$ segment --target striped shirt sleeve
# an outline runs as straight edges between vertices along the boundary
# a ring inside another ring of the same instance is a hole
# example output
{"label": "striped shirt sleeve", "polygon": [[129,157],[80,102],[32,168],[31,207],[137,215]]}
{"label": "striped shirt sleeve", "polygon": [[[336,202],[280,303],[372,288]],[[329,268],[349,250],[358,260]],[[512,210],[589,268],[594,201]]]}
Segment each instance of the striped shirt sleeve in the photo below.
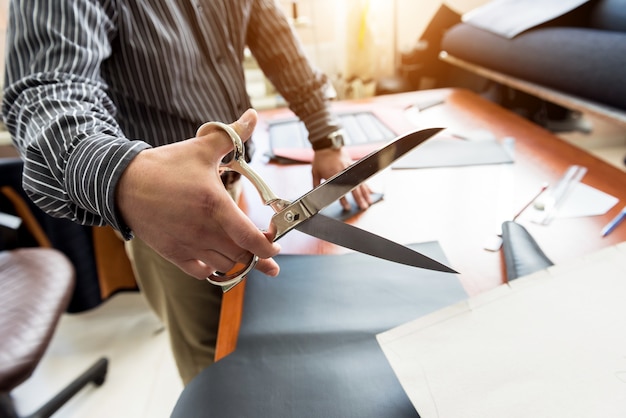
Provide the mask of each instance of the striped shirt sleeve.
{"label": "striped shirt sleeve", "polygon": [[41,2],[25,1],[11,2],[4,93],[2,107],[5,121],[25,163],[23,179],[24,188],[36,204],[53,216],[68,218],[83,224],[94,225],[110,224],[120,230],[125,229],[115,210],[115,187],[124,169],[136,154],[149,146],[143,142],[126,140],[115,120],[115,108],[105,92],[107,86],[99,76],[100,63],[111,53],[109,38],[113,29],[110,15],[105,8],[84,0]]}
{"label": "striped shirt sleeve", "polygon": [[252,11],[247,37],[247,44],[265,74],[289,104],[290,109],[305,123],[309,134],[309,140],[313,142],[326,136],[339,128],[338,122],[329,110],[328,101],[325,94],[328,81],[325,75],[311,64],[301,47],[293,30],[276,1],[272,0],[257,0]]}
{"label": "striped shirt sleeve", "polygon": [[330,113],[324,93],[327,80],[307,59],[276,0],[196,0],[181,2],[166,0],[137,1],[133,0],[21,0],[11,2],[2,111],[5,122],[25,162],[24,187],[35,203],[51,215],[90,225],[108,224],[123,232],[125,228],[115,206],[115,189],[122,174],[132,159],[142,150],[190,138],[201,124],[211,119],[231,123],[250,106],[242,63],[244,47],[248,45],[266,74],[289,103],[290,107],[305,123],[312,141],[326,136],[339,127]]}

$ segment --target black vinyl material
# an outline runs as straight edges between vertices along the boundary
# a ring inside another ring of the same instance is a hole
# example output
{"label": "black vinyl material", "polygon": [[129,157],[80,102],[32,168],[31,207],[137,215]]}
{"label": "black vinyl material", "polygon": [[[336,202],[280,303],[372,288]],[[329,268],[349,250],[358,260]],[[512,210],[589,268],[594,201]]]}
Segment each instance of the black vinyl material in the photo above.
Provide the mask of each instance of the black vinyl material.
{"label": "black vinyl material", "polygon": [[505,259],[507,280],[512,280],[535,272],[546,268],[553,265],[552,261],[548,258],[528,231],[521,225],[512,221],[507,221],[502,224],[503,251]]}
{"label": "black vinyl material", "polygon": [[626,32],[622,32],[580,27],[544,27],[531,30],[512,39],[508,39],[462,22],[446,32],[441,48],[456,57],[485,67],[607,105],[626,110],[626,85],[624,81],[623,70],[626,66]]}
{"label": "black vinyl material", "polygon": [[[255,272],[248,278],[241,331],[236,351],[202,372],[184,390],[172,414],[176,418],[207,417],[304,418],[333,417],[386,418],[419,416],[402,389],[375,338],[376,334],[461,300],[467,297],[456,275],[407,267],[360,254],[340,255],[281,255],[276,258],[282,268],[279,278],[269,278]],[[436,242],[410,246],[445,264],[445,257]]]}

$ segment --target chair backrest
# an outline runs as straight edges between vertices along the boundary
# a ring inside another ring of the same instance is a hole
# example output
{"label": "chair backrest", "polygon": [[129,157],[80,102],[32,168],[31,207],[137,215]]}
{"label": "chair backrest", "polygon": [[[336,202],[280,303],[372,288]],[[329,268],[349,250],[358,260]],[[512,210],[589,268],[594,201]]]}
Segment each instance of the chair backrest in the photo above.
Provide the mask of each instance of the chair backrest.
{"label": "chair backrest", "polygon": [[[22,179],[23,163],[20,158],[0,158],[0,187],[9,187],[9,193],[14,198],[19,198],[24,204],[13,205],[14,208],[21,207],[30,210],[32,217],[40,226],[44,236],[48,239],[52,247],[60,251],[68,257],[74,266],[77,280],[74,295],[68,308],[68,312],[81,312],[98,306],[102,301],[99,284],[97,267],[93,248],[92,227],[78,224],[68,219],[55,218],[45,213],[32,202],[22,187]],[[29,234],[37,235],[36,242],[32,245],[43,246],[40,234],[29,229]],[[24,220],[24,224],[29,224],[28,215],[18,214]],[[0,198],[4,198],[7,193],[1,193]]]}

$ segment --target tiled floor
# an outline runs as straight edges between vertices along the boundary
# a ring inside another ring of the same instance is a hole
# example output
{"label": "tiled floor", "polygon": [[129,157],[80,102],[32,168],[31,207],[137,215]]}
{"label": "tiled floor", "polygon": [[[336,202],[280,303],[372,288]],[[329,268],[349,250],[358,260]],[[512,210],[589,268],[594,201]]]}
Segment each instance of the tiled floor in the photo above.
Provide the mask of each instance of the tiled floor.
{"label": "tiled floor", "polygon": [[[135,292],[126,292],[118,294],[99,307],[89,312],[64,316],[56,333],[51,346],[33,377],[13,392],[20,413],[25,414],[35,409],[44,399],[48,399],[74,377],[78,375],[100,356],[106,356],[110,359],[109,371],[106,383],[98,388],[91,386],[69,402],[54,416],[60,418],[111,418],[153,418],[168,417],[182,388],[168,345],[166,333],[162,331],[158,321],[145,304],[140,294]],[[625,170],[624,159],[626,155],[626,127],[619,128],[595,121],[593,134],[568,133],[561,136]]]}

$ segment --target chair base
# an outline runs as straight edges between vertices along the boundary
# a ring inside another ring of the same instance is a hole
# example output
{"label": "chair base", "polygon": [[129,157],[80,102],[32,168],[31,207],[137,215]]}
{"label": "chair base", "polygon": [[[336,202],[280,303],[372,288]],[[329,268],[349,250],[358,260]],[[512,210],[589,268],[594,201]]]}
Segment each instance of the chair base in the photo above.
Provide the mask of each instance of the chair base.
{"label": "chair base", "polygon": [[[105,380],[108,368],[108,359],[103,357],[96,362],[87,370],[67,386],[60,392],[36,411],[29,415],[23,418],[47,418],[51,416],[84,387],[91,382],[98,386],[102,385]],[[0,393],[0,418],[22,418],[18,414],[9,393]]]}

